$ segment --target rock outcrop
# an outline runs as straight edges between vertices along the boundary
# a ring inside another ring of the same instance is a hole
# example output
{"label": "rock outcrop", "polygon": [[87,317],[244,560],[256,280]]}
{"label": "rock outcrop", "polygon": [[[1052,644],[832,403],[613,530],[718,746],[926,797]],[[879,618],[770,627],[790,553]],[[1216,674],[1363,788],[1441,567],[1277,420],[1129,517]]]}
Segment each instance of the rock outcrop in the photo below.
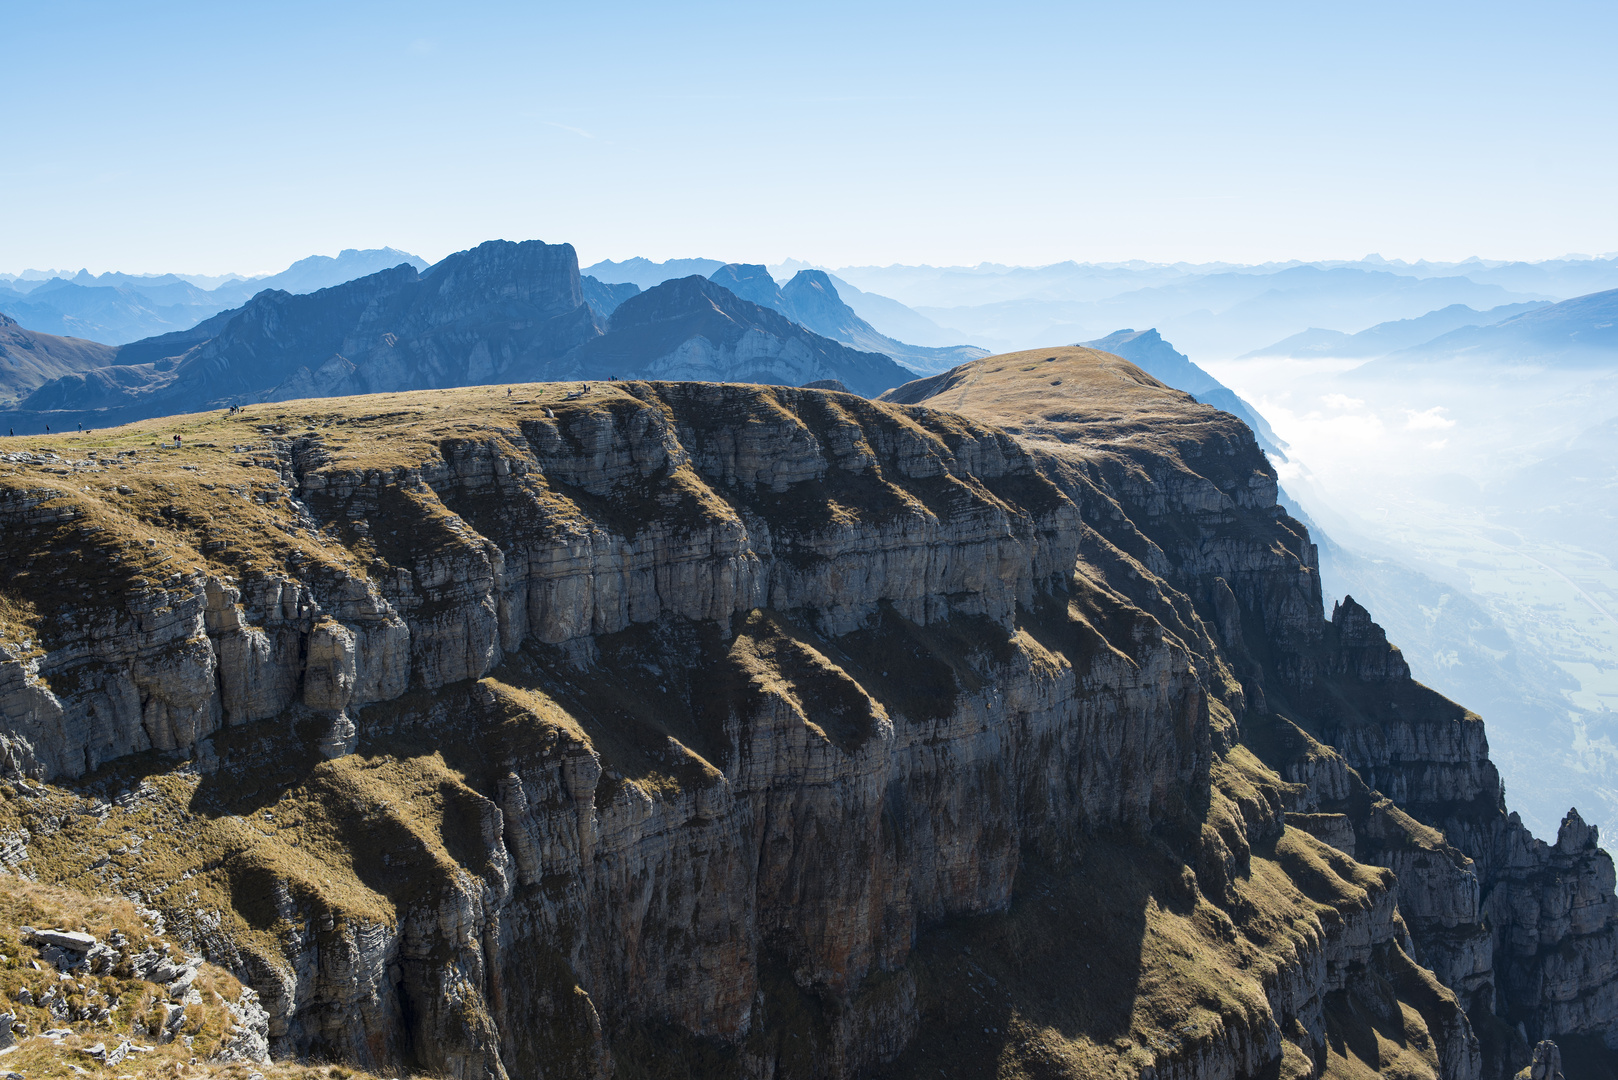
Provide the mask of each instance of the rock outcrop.
{"label": "rock outcrop", "polygon": [[1574,816],[1554,847],[1531,840],[1505,812],[1477,717],[1416,685],[1367,612],[1347,600],[1326,620],[1308,534],[1275,507],[1275,475],[1242,425],[1102,353],[1062,350],[997,358],[932,383],[945,392],[906,407],[826,391],[684,383],[613,383],[567,399],[556,388],[446,391],[267,405],[190,422],[183,449],[136,449],[157,425],[131,427],[72,457],[37,449],[0,460],[0,526],[13,559],[0,586],[0,749],[10,781],[0,808],[7,863],[44,881],[141,897],[179,937],[258,991],[272,1052],[466,1077],[991,1075],[1193,1077],[1354,1075],[1503,1078],[1529,1062],[1529,1038],[1611,1038],[1612,866]]}

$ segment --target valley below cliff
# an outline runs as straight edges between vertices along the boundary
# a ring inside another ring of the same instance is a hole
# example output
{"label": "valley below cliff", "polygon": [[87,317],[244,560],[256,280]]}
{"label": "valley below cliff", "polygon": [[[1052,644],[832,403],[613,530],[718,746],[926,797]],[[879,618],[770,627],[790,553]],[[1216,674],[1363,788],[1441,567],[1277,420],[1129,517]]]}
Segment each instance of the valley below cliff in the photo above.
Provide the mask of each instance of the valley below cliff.
{"label": "valley below cliff", "polygon": [[1066,348],[985,358],[870,400],[834,391],[690,382],[539,383],[285,401],[6,444],[0,467],[0,863],[29,886],[124,899],[160,917],[169,940],[263,1014],[259,1057],[458,1078],[1141,1077],[1511,1077],[1554,1039],[1570,1077],[1611,1075],[1618,1036],[1618,913],[1612,861],[1574,811],[1554,838],[1535,839],[1507,808],[1479,715],[1413,681],[1399,651],[1351,598],[1324,612],[1314,544],[1277,504],[1276,474],[1243,424],[1103,352]]}

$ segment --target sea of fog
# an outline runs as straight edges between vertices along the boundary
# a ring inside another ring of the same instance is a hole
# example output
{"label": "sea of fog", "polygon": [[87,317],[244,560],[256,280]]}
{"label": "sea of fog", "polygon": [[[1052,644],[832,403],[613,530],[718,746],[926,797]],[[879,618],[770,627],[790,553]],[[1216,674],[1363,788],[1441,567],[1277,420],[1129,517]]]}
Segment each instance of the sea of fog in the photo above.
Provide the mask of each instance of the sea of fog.
{"label": "sea of fog", "polygon": [[1398,364],[1326,359],[1253,359],[1198,362],[1259,409],[1288,446],[1287,460],[1276,462],[1284,489],[1330,541],[1321,546],[1327,609],[1346,592],[1365,604],[1404,652],[1416,677],[1483,715],[1510,801],[1537,835],[1554,840],[1557,824],[1570,805],[1603,828],[1605,844],[1618,840],[1618,536],[1618,377],[1597,371]]}

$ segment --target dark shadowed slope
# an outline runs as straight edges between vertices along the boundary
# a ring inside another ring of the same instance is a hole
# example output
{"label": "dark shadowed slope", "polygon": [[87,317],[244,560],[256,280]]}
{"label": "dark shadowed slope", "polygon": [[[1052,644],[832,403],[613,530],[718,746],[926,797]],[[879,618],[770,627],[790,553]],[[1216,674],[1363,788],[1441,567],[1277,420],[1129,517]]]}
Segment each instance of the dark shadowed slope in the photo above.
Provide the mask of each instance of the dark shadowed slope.
{"label": "dark shadowed slope", "polygon": [[0,314],[0,400],[15,399],[33,390],[49,380],[112,362],[117,349],[97,342],[69,337],[60,337],[24,329],[13,319]]}
{"label": "dark shadowed slope", "polygon": [[584,377],[683,379],[797,385],[836,378],[856,393],[873,395],[909,379],[913,373],[881,354],[856,350],[808,330],[783,315],[702,277],[694,276],[666,282],[623,302],[613,314],[608,335],[580,347],[571,357]]}

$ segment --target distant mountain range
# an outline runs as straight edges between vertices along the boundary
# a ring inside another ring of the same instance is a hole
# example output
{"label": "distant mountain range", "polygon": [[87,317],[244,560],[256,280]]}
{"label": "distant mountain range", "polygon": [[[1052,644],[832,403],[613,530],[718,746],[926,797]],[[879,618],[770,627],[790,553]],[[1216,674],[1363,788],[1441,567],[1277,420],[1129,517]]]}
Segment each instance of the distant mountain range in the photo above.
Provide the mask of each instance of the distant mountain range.
{"label": "distant mountain range", "polygon": [[1546,305],[1540,305],[1492,324],[1462,327],[1364,366],[1382,369],[1395,365],[1454,360],[1470,363],[1514,364],[1548,364],[1560,366],[1612,365],[1618,358],[1618,288]]}
{"label": "distant mountain range", "polygon": [[[1599,258],[1570,257],[1536,263],[1480,260],[1410,263],[1371,256],[1358,260],[1272,263],[1257,265],[1124,262],[1114,263],[1059,263],[1034,268],[988,264],[966,267],[896,266],[821,267],[838,280],[903,304],[931,325],[952,328],[954,339],[1001,350],[1088,338],[1120,325],[1155,326],[1193,356],[1220,359],[1248,353],[1316,326],[1349,335],[1384,322],[1412,319],[1457,303],[1481,311],[1515,303],[1554,301],[1618,286],[1618,255]],[[935,344],[914,329],[901,333],[867,312],[860,313],[880,329],[907,340]],[[796,270],[807,265],[790,260],[772,270]],[[860,305],[845,292],[845,299],[859,311]]]}
{"label": "distant mountain range", "polygon": [[[844,304],[882,336],[925,348],[972,346],[1003,349],[1090,338],[1120,325],[1155,326],[1193,356],[1216,359],[1247,354],[1315,328],[1324,329],[1299,347],[1334,343],[1380,324],[1413,320],[1457,304],[1481,312],[1537,301],[1554,301],[1618,287],[1618,256],[1561,258],[1534,263],[1476,259],[1448,262],[1387,260],[1375,255],[1356,260],[1297,261],[1247,265],[1225,263],[1067,262],[1032,268],[987,264],[968,267],[894,266],[827,267],[790,260],[770,268],[782,282],[804,268],[824,271]],[[424,261],[387,248],[308,259],[270,278],[62,274],[0,275],[0,309],[28,329],[118,344],[186,327],[216,312],[238,306],[264,287],[306,293],[406,262],[422,271]],[[728,262],[711,258],[654,260],[634,258],[585,266],[581,273],[605,285],[647,288],[694,273],[708,278]],[[586,296],[594,311],[606,317],[626,293]],[[48,277],[54,285],[111,292],[39,292]]]}
{"label": "distant mountain range", "polygon": [[698,276],[671,281],[621,300],[605,320],[588,304],[572,246],[493,241],[450,256],[421,273],[408,263],[310,294],[265,289],[238,310],[221,313],[195,327],[124,345],[105,362],[62,375],[40,386],[0,421],[30,431],[44,424],[96,426],[249,402],[505,382],[622,378],[697,378],[790,384],[835,379],[859,393],[874,394],[912,378],[912,373],[884,355],[848,348]]}
{"label": "distant mountain range", "polygon": [[1416,318],[1384,322],[1354,334],[1318,328],[1312,328],[1237,358],[1292,357],[1372,358],[1426,342],[1440,335],[1463,327],[1490,325],[1532,309],[1550,305],[1547,301],[1503,305],[1481,312],[1462,304],[1454,304]]}
{"label": "distant mountain range", "polygon": [[[1368,273],[1389,273],[1418,279],[1456,277],[1513,290],[1563,298],[1618,287],[1618,253],[1595,258],[1570,256],[1537,262],[1472,259],[1450,262],[1388,260],[1374,255],[1357,260],[1298,260],[1257,264],[1215,263],[1153,263],[1138,260],[1106,263],[1063,262],[1034,267],[988,264],[942,267],[908,265],[820,267],[864,289],[880,292],[912,307],[960,307],[1014,300],[1081,302],[1101,300],[1140,289],[1178,284],[1229,274],[1265,278],[1302,268],[1320,271],[1346,270]],[[811,265],[790,260],[781,266],[795,270]]]}
{"label": "distant mountain range", "polygon": [[695,275],[707,277],[724,265],[725,261],[705,258],[677,259],[661,262],[654,262],[638,256],[621,262],[603,261],[581,269],[581,273],[603,282],[636,284],[640,289],[649,289],[666,281]]}
{"label": "distant mountain range", "polygon": [[1267,274],[1233,272],[1189,277],[1123,292],[1097,300],[1063,300],[1031,297],[949,308],[918,306],[920,314],[1008,348],[1086,337],[1096,329],[1121,325],[1154,325],[1195,356],[1234,357],[1310,326],[1335,324],[1355,329],[1394,319],[1415,317],[1456,302],[1479,308],[1548,297],[1512,293],[1495,284],[1479,284],[1463,277],[1417,277],[1382,271],[1304,266]]}
{"label": "distant mountain range", "polygon": [[141,276],[117,273],[94,275],[82,270],[72,277],[0,279],[0,311],[31,330],[49,334],[72,336],[118,345],[159,334],[186,329],[219,312],[239,306],[257,293],[270,288],[296,294],[316,291],[404,263],[424,270],[428,264],[418,257],[392,248],[361,250],[347,249],[335,257],[315,256],[300,260],[279,274],[255,278],[233,277],[208,290],[180,275]]}
{"label": "distant mountain range", "polygon": [[40,333],[23,328],[14,320],[0,313],[0,402],[14,401],[50,380],[112,362],[117,352],[115,348],[95,342]]}

